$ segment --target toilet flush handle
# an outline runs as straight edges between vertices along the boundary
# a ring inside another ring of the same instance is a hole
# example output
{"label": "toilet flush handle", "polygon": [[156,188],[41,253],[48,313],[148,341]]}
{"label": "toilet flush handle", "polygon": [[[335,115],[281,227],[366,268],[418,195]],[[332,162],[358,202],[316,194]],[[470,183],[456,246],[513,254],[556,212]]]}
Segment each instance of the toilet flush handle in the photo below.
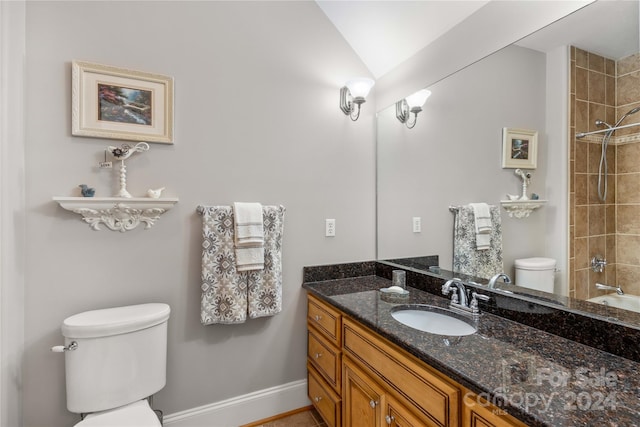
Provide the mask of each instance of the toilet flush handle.
{"label": "toilet flush handle", "polygon": [[78,344],[76,341],[72,341],[68,346],[55,346],[51,348],[51,351],[61,353],[67,351],[72,351],[77,349],[78,348]]}

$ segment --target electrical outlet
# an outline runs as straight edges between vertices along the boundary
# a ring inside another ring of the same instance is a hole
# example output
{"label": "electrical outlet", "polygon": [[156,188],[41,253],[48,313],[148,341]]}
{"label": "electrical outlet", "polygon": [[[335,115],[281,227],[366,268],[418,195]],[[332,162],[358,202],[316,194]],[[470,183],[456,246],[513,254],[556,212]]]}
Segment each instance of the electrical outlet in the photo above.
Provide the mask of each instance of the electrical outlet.
{"label": "electrical outlet", "polygon": [[420,233],[421,231],[421,217],[414,217],[412,218],[413,232],[416,233]]}
{"label": "electrical outlet", "polygon": [[335,219],[326,219],[325,222],[325,237],[334,237],[335,235]]}

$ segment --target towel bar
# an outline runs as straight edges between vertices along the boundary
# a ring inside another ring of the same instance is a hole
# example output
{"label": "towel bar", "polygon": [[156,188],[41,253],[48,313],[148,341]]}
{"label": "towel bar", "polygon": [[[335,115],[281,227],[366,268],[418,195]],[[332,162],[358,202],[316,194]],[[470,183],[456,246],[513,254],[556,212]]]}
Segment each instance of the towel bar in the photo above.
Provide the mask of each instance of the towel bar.
{"label": "towel bar", "polygon": [[[450,205],[449,208],[450,211],[455,213],[459,211],[462,206],[460,206]],[[488,204],[489,208],[492,208],[496,206],[494,205],[489,205]]]}

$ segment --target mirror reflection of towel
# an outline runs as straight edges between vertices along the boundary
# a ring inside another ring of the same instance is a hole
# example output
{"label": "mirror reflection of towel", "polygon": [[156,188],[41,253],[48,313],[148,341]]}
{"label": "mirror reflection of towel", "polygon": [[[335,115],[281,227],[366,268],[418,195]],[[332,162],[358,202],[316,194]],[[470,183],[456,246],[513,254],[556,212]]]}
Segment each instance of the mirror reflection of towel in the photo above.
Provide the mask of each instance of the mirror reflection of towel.
{"label": "mirror reflection of towel", "polygon": [[473,210],[475,228],[476,238],[476,250],[488,250],[490,247],[490,235],[492,228],[492,222],[488,204],[484,203],[471,203],[470,205]]}
{"label": "mirror reflection of towel", "polygon": [[488,234],[490,241],[488,250],[478,250],[477,246],[474,214],[471,206],[467,205],[460,207],[455,213],[453,247],[454,251],[452,271],[487,279],[498,273],[503,271],[502,250],[502,239],[500,210],[499,206],[489,206],[492,225],[492,231]]}

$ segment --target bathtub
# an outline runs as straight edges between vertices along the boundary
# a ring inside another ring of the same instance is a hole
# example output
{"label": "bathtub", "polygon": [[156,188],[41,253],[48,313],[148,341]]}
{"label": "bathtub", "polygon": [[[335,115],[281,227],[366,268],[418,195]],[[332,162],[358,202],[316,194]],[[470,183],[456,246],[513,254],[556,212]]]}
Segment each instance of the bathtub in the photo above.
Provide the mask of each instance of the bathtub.
{"label": "bathtub", "polygon": [[610,306],[618,308],[632,311],[640,313],[640,296],[624,294],[625,295],[619,295],[615,293],[605,295],[596,297],[587,300],[587,301]]}

